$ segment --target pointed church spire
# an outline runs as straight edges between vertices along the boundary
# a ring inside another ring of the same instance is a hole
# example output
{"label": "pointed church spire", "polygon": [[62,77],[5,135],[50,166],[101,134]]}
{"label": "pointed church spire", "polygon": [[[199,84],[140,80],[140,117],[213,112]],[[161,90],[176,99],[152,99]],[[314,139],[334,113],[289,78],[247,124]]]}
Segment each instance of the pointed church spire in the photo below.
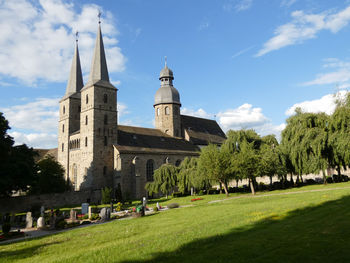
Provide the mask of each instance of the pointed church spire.
{"label": "pointed church spire", "polygon": [[80,91],[84,85],[83,86],[83,81],[81,67],[79,54],[78,45],[78,32],[76,32],[76,42],[75,51],[72,62],[70,74],[66,89],[66,96],[69,96],[76,93]]}
{"label": "pointed church spire", "polygon": [[100,20],[101,13],[99,13],[99,23],[94,52],[93,57],[90,74],[89,79],[89,83],[91,84],[95,83],[100,80],[109,82],[109,77],[106,60],[105,56],[105,52],[104,48],[102,35],[101,31]]}

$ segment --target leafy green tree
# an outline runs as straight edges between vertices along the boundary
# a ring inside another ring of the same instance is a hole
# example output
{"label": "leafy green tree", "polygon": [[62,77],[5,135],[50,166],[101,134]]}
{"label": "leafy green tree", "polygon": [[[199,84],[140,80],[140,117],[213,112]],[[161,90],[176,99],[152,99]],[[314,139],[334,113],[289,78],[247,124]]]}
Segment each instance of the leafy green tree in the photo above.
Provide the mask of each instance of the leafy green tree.
{"label": "leafy green tree", "polygon": [[32,182],[32,186],[29,193],[35,194],[56,193],[60,193],[68,190],[71,188],[67,184],[64,178],[64,170],[63,166],[59,163],[50,155],[41,160],[37,163],[38,171],[36,178],[36,180]]}
{"label": "leafy green tree", "polygon": [[177,169],[174,165],[168,164],[163,164],[163,165],[154,171],[154,176],[153,174],[154,181],[152,182],[147,183],[145,187],[149,194],[155,193],[159,193],[160,192],[166,195],[166,198],[168,198],[168,194],[173,192],[177,182]]}
{"label": "leafy green tree", "polygon": [[201,173],[205,174],[209,180],[220,183],[224,188],[225,193],[228,197],[228,193],[227,184],[228,180],[232,179],[232,170],[231,165],[232,157],[229,151],[225,148],[220,148],[216,145],[210,144],[206,147],[202,148],[198,162],[199,169]]}
{"label": "leafy green tree", "polygon": [[36,166],[34,158],[36,156],[36,152],[32,148],[28,148],[25,144],[17,146],[14,146],[14,141],[12,137],[7,134],[7,132],[10,128],[7,121],[0,111],[0,179],[0,196],[7,196],[11,195],[13,191],[27,191],[29,187],[35,178],[36,174]]}
{"label": "leafy green tree", "polygon": [[106,187],[101,189],[101,203],[104,204],[110,204],[112,199],[112,188]]}

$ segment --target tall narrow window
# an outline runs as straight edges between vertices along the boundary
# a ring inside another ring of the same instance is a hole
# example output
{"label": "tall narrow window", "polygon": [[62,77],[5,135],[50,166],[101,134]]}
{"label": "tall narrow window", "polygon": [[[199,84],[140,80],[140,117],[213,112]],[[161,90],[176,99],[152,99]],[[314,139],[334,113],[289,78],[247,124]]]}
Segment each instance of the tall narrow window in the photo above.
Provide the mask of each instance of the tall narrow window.
{"label": "tall narrow window", "polygon": [[103,99],[104,103],[107,103],[108,102],[108,98],[107,94],[104,94]]}
{"label": "tall narrow window", "polygon": [[104,124],[107,125],[108,123],[108,117],[106,113],[104,116]]}
{"label": "tall narrow window", "polygon": [[88,94],[86,94],[86,104],[88,104],[88,99],[89,101],[88,97]]}
{"label": "tall narrow window", "polygon": [[105,165],[103,168],[103,175],[106,175],[107,173],[107,167]]}
{"label": "tall narrow window", "polygon": [[64,128],[65,128],[63,123],[62,127],[62,131],[64,134]]}
{"label": "tall narrow window", "polygon": [[169,108],[167,105],[165,108],[165,115],[169,115],[170,113]]}
{"label": "tall narrow window", "polygon": [[73,186],[75,191],[79,190],[78,189],[77,180],[77,165],[75,164],[73,164]]}
{"label": "tall narrow window", "polygon": [[146,178],[148,182],[153,181],[154,165],[154,161],[151,159],[149,159],[146,164]]}
{"label": "tall narrow window", "polygon": [[86,114],[85,119],[85,125],[89,124],[88,123],[88,116]]}
{"label": "tall narrow window", "polygon": [[65,114],[65,106],[63,106],[63,114]]}
{"label": "tall narrow window", "polygon": [[104,136],[104,146],[107,146],[107,142],[108,142],[107,136]]}
{"label": "tall narrow window", "polygon": [[64,143],[62,143],[62,153],[64,150]]}
{"label": "tall narrow window", "polygon": [[85,137],[85,147],[87,147],[88,143],[88,139],[89,138]]}

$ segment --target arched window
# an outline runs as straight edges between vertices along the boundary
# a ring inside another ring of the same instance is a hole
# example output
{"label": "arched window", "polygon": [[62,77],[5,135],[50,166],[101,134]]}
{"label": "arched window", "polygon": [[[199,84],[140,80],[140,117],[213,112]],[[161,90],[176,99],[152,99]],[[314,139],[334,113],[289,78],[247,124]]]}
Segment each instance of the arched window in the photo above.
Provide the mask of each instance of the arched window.
{"label": "arched window", "polygon": [[89,146],[88,145],[88,139],[89,138],[85,137],[85,147]]}
{"label": "arched window", "polygon": [[107,125],[108,123],[108,116],[106,113],[104,116],[104,124]]}
{"label": "arched window", "polygon": [[108,98],[107,94],[104,94],[103,99],[104,103],[107,103],[108,102]]}
{"label": "arched window", "polygon": [[107,136],[104,136],[104,146],[108,146],[107,145],[108,139],[107,141]]}
{"label": "arched window", "polygon": [[175,162],[175,166],[178,167],[180,166],[181,162],[181,160],[179,159]]}
{"label": "arched window", "polygon": [[65,114],[65,106],[63,106],[63,114]]}
{"label": "arched window", "polygon": [[170,113],[169,107],[167,105],[165,108],[165,115],[169,115]]}
{"label": "arched window", "polygon": [[62,131],[64,134],[64,123],[62,126]]}
{"label": "arched window", "polygon": [[85,125],[89,124],[88,123],[88,116],[86,114],[85,119]]}
{"label": "arched window", "polygon": [[86,104],[88,104],[88,99],[89,101],[88,97],[88,94],[86,94]]}
{"label": "arched window", "polygon": [[107,167],[105,165],[103,168],[103,175],[106,175],[107,173]]}
{"label": "arched window", "polygon": [[154,161],[151,159],[149,159],[146,164],[146,178],[148,182],[153,181],[154,165]]}
{"label": "arched window", "polygon": [[157,108],[157,116],[161,115],[160,114],[160,108]]}

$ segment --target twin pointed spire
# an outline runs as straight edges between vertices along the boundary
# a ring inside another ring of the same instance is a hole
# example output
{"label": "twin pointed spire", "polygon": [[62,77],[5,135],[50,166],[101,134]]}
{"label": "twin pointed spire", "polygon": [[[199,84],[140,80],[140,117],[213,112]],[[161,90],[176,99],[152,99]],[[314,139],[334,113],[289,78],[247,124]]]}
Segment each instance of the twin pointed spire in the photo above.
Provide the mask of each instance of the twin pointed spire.
{"label": "twin pointed spire", "polygon": [[66,96],[69,96],[74,94],[80,91],[84,85],[83,82],[81,66],[80,61],[78,46],[78,32],[76,32],[76,43],[75,50],[72,62],[71,67],[69,78],[66,89]]}
{"label": "twin pointed spire", "polygon": [[[98,15],[99,19],[98,31],[97,33],[95,46],[91,68],[89,78],[88,85],[92,85],[100,81],[107,82],[110,86],[109,81],[109,77],[106,60],[104,47],[100,24],[101,11]],[[76,34],[76,45],[72,63],[71,68],[69,79],[67,85],[66,92],[65,96],[70,96],[76,93],[80,92],[84,85],[83,82],[82,73],[79,54],[78,45],[78,31]]]}

